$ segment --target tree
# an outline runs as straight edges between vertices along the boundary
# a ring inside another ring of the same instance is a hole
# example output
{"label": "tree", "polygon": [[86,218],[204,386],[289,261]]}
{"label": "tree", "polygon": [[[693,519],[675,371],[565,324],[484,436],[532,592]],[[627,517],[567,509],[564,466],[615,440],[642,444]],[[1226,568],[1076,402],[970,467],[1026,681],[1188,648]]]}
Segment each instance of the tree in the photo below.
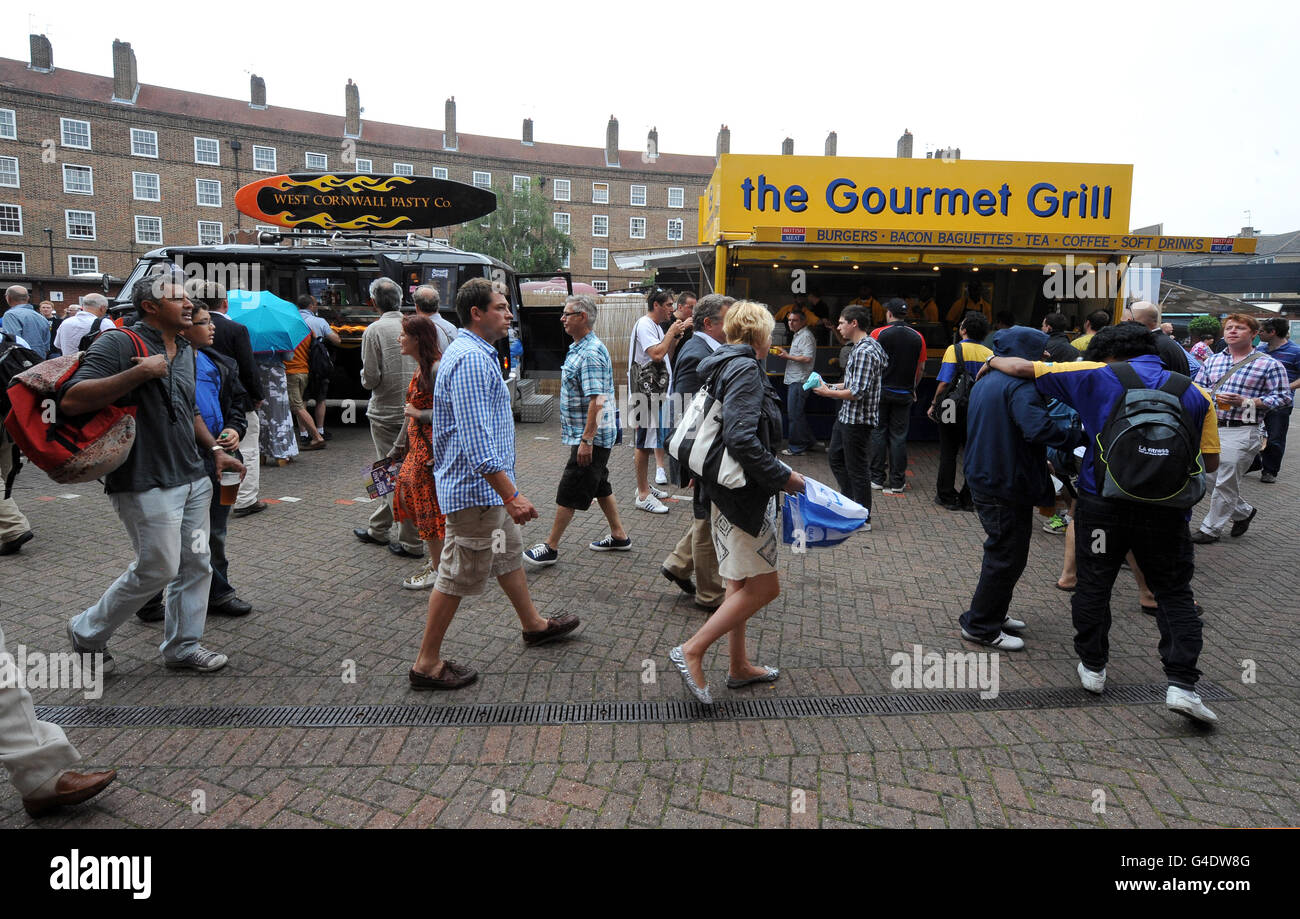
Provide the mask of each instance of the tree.
{"label": "tree", "polygon": [[1189,324],[1189,332],[1193,342],[1199,341],[1203,335],[1212,335],[1217,339],[1221,333],[1221,327],[1217,318],[1207,315],[1202,315],[1192,319]]}
{"label": "tree", "polygon": [[516,273],[533,274],[559,271],[571,247],[570,237],[555,227],[547,197],[541,189],[542,179],[535,178],[518,191],[500,186],[493,188],[498,198],[498,207],[491,215],[459,225],[455,231],[453,239],[457,247],[495,257],[509,265]]}

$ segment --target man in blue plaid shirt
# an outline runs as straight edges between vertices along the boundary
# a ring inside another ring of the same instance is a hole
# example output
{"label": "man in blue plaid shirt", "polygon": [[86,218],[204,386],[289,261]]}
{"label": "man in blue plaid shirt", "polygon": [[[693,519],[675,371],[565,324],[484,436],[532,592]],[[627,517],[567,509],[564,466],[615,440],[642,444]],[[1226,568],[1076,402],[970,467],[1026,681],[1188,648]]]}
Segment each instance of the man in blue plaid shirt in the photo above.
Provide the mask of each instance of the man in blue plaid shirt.
{"label": "man in blue plaid shirt", "polygon": [[1285,369],[1277,360],[1253,349],[1252,340],[1259,327],[1257,319],[1241,314],[1232,314],[1223,321],[1223,336],[1228,348],[1208,358],[1195,378],[1215,398],[1221,448],[1220,459],[1209,510],[1191,541],[1197,544],[1210,544],[1219,540],[1225,527],[1231,524],[1229,535],[1236,538],[1244,535],[1257,512],[1240,494],[1242,478],[1262,448],[1262,420],[1267,412],[1291,406],[1292,398]]}
{"label": "man in blue plaid shirt", "polygon": [[608,478],[608,461],[616,436],[611,403],[615,397],[611,358],[605,346],[591,330],[597,315],[597,305],[590,296],[574,295],[567,298],[561,317],[566,333],[573,339],[561,371],[561,441],[573,448],[557,489],[557,513],[548,539],[523,552],[523,560],[539,567],[552,566],[558,559],[557,547],[576,510],[588,510],[594,498],[606,517],[610,530],[604,538],[590,543],[588,548],[594,551],[629,551],[632,543],[622,524]]}
{"label": "man in blue plaid shirt", "polygon": [[572,613],[543,619],[531,600],[520,556],[522,547],[519,525],[537,517],[535,506],[515,487],[515,444],[509,392],[503,380],[493,343],[506,336],[512,316],[503,286],[479,277],[460,287],[455,304],[463,329],[443,355],[433,390],[432,456],[439,504],[446,517],[446,537],[434,587],[429,600],[427,622],[419,654],[408,676],[415,689],[458,689],[476,680],[476,670],[441,657],[441,644],[462,597],[480,594],[491,576],[496,578],[514,607],[527,645],[543,644],[575,630],[580,621]]}

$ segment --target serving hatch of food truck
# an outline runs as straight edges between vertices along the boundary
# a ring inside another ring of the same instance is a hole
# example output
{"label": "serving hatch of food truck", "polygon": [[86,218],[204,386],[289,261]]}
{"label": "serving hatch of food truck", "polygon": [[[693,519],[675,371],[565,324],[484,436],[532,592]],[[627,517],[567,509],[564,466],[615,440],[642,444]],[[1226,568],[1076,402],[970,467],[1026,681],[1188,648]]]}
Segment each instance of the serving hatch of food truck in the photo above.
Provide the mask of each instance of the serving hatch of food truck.
{"label": "serving hatch of food truck", "polygon": [[[1133,174],[1131,165],[894,158],[721,154],[699,206],[699,249],[642,258],[644,267],[698,269],[699,289],[767,303],[780,315],[798,306],[827,321],[820,327],[816,368],[828,381],[842,378],[841,349],[832,328],[841,308],[853,303],[870,307],[874,324],[884,324],[883,303],[896,296],[908,304],[908,320],[927,340],[927,363],[912,429],[923,438],[933,429],[923,414],[944,349],[951,344],[962,316],[969,310],[1037,327],[1048,313],[1062,312],[1077,330],[1086,316],[1100,308],[1118,322],[1127,295],[1157,297],[1158,275],[1131,265],[1133,257],[1160,252],[1250,255],[1257,240],[1247,237],[1189,237],[1134,234],[1128,227]],[[808,407],[818,436],[829,431],[831,406]],[[771,357],[768,372],[782,372],[786,362]],[[784,344],[785,329],[778,323],[773,344]]]}

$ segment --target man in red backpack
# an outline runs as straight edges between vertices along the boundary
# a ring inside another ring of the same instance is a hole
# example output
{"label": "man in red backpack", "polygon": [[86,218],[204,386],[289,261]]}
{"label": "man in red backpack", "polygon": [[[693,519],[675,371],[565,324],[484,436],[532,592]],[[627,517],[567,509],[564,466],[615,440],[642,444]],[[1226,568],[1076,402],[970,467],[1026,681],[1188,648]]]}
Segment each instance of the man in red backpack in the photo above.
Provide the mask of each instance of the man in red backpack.
{"label": "man in red backpack", "polygon": [[131,293],[138,317],[131,329],[148,345],[148,357],[136,357],[130,337],[114,329],[99,336],[59,395],[59,411],[73,416],[93,412],[120,400],[137,405],[135,441],[124,463],[104,478],[108,496],[136,548],[136,559],[94,605],[68,622],[68,635],[74,650],[87,655],[102,651],[104,673],[113,672],[113,663],[106,646],[113,632],[161,588],[168,587],[162,653],[166,667],[211,672],[226,666],[227,656],[201,647],[212,572],[208,542],[212,483],[205,470],[203,454],[215,455],[217,476],[227,468],[243,472],[242,464],[217,446],[196,409],[195,350],[178,333],[192,325],[193,304],[185,295],[183,275],[164,272],[141,277]]}

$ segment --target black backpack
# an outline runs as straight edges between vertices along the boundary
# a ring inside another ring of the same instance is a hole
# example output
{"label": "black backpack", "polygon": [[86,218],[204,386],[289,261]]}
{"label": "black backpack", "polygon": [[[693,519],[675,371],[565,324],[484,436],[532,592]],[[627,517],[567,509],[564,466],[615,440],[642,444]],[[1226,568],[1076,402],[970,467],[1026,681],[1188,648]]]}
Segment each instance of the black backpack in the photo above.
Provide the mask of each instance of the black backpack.
{"label": "black backpack", "polygon": [[8,387],[14,376],[44,360],[38,353],[19,344],[16,337],[6,332],[0,331],[0,450],[12,451],[12,461],[10,474],[3,483],[2,496],[7,499],[11,496],[12,486],[21,465],[21,458],[18,446],[12,441],[3,425],[3,420],[9,415],[11,404],[8,394]]}
{"label": "black backpack", "polygon": [[1124,388],[1097,438],[1097,450],[1094,471],[1098,492],[1102,497],[1175,508],[1191,508],[1205,495],[1204,470],[1199,444],[1199,433],[1180,397],[1193,385],[1188,377],[1173,372],[1159,389],[1150,389],[1127,362],[1115,362],[1109,366]]}
{"label": "black backpack", "polygon": [[333,355],[325,338],[313,335],[308,355],[309,373],[309,378],[306,398],[319,400],[327,389],[328,383],[334,371],[335,365]]}
{"label": "black backpack", "polygon": [[83,352],[88,350],[100,332],[100,328],[106,316],[98,316],[93,322],[88,332],[80,338],[78,345],[78,349]]}
{"label": "black backpack", "polygon": [[965,411],[969,405],[971,392],[976,379],[970,374],[963,358],[962,342],[958,340],[954,345],[955,353],[955,362],[957,375],[946,395],[946,399],[951,399],[957,411]]}

